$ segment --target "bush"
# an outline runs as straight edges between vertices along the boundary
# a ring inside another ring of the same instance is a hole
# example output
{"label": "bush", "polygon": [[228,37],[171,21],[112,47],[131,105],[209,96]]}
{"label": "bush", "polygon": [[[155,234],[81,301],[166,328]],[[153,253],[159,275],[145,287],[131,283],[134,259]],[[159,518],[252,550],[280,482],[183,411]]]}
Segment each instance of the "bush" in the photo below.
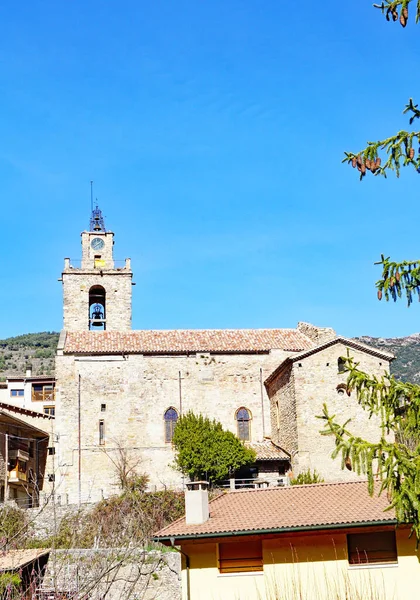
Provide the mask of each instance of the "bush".
{"label": "bush", "polygon": [[27,531],[27,526],[25,514],[21,509],[6,505],[3,505],[0,509],[0,548],[10,547],[8,546],[19,547],[24,542]]}
{"label": "bush", "polygon": [[100,502],[89,512],[81,511],[74,515],[69,515],[61,521],[56,535],[47,540],[38,540],[39,546],[49,546],[66,549],[99,547],[106,548],[129,546],[146,546],[154,533],[185,513],[184,493],[166,490],[155,492],[143,492],[136,490],[125,492],[119,496],[115,496]]}
{"label": "bush", "polygon": [[312,484],[321,483],[325,481],[315,469],[311,474],[310,469],[306,469],[308,470],[301,472],[296,478],[290,480],[290,485],[299,485]]}

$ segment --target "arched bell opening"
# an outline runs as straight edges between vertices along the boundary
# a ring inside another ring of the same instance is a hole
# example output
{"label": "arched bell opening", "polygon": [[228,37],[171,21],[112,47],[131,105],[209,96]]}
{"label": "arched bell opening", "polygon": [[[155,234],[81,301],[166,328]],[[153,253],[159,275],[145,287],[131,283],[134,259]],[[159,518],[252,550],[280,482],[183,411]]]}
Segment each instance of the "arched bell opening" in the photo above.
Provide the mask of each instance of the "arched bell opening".
{"label": "arched bell opening", "polygon": [[89,291],[89,329],[92,330],[97,331],[106,329],[106,290],[101,286],[93,286]]}

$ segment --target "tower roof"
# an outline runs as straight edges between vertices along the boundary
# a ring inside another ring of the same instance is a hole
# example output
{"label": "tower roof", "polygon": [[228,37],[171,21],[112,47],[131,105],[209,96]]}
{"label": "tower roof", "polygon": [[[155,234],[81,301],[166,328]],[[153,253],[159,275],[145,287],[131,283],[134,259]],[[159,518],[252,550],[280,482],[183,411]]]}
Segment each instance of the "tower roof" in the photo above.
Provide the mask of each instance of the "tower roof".
{"label": "tower roof", "polygon": [[104,222],[104,218],[102,214],[102,212],[99,208],[97,204],[96,206],[92,211],[90,219],[90,226],[89,230],[92,231],[102,232],[106,232],[105,224]]}

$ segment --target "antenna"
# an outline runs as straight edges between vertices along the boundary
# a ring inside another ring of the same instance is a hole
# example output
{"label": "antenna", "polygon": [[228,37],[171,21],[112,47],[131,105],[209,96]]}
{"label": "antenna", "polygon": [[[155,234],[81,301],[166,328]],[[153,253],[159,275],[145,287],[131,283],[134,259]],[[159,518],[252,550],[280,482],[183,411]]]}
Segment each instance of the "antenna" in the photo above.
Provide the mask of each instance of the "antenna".
{"label": "antenna", "polygon": [[90,181],[91,195],[91,212],[93,212],[93,180]]}

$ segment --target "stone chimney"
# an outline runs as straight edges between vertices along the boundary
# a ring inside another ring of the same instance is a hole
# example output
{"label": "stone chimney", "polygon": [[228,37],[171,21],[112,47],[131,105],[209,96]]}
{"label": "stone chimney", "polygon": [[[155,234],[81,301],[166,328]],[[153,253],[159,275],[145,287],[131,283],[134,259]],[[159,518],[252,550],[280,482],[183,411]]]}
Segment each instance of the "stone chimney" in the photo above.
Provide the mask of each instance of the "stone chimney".
{"label": "stone chimney", "polygon": [[31,365],[27,365],[26,368],[26,372],[25,376],[28,378],[30,378],[32,375],[32,369]]}
{"label": "stone chimney", "polygon": [[334,339],[337,337],[334,329],[327,327],[318,327],[309,323],[303,322],[299,322],[297,326],[298,330],[312,340],[316,346],[321,345]]}
{"label": "stone chimney", "polygon": [[185,493],[186,524],[193,525],[201,524],[205,522],[209,519],[208,483],[205,481],[200,481],[194,482],[187,483],[187,489]]}

